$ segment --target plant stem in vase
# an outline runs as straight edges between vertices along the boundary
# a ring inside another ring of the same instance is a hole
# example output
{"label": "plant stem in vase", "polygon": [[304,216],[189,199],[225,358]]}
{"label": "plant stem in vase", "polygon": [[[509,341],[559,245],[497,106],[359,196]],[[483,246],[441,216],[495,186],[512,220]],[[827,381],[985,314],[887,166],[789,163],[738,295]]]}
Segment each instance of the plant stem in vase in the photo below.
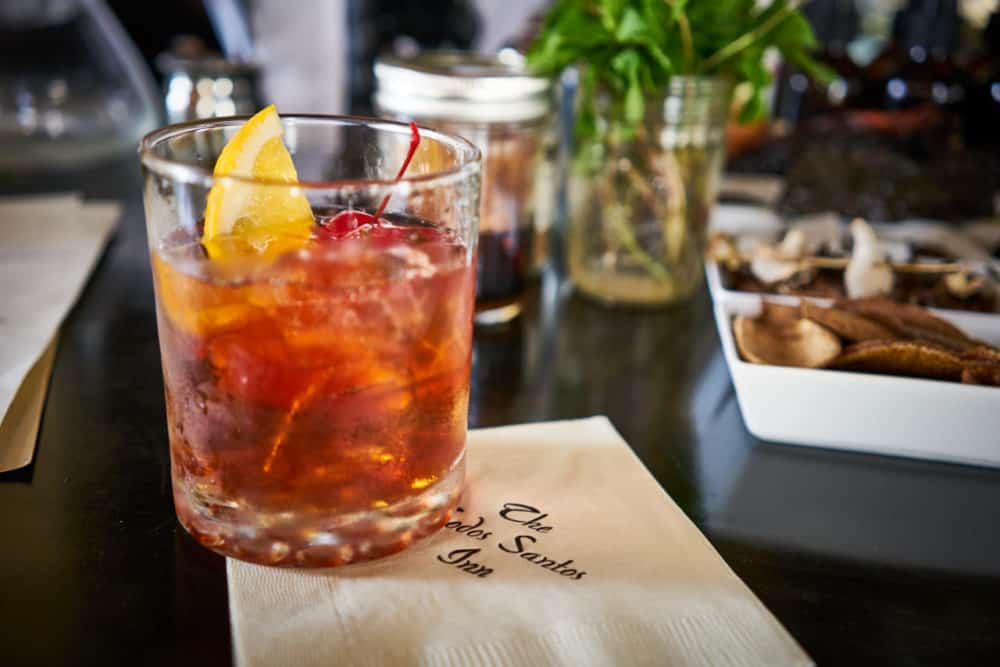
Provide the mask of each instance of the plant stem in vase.
{"label": "plant stem in vase", "polygon": [[796,1],[718,0],[559,0],[552,6],[528,55],[529,66],[539,75],[558,76],[566,67],[577,67],[581,82],[574,126],[575,144],[568,181],[569,216],[567,237],[570,275],[580,291],[608,304],[661,305],[687,298],[701,283],[708,221],[724,159],[724,138],[733,86],[741,84],[750,89],[740,115],[746,121],[762,113],[762,93],[772,79],[763,62],[764,50],[773,46],[787,59],[822,79],[830,76],[808,56],[816,41]]}

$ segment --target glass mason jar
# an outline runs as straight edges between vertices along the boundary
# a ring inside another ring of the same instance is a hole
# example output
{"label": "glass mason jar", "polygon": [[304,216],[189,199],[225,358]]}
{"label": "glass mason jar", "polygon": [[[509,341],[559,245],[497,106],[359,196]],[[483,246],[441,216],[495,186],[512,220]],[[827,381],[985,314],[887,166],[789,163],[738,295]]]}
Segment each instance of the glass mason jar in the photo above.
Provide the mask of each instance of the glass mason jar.
{"label": "glass mason jar", "polygon": [[[169,434],[174,502],[180,523],[201,544],[223,554],[252,562],[289,567],[328,567],[387,555],[442,526],[456,505],[463,483],[469,390],[480,163],[479,150],[461,138],[425,129],[404,178],[394,179],[412,144],[406,124],[345,117],[283,116],[282,133],[299,175],[293,182],[212,173],[219,154],[246,119],[230,118],[168,126],[146,136],[141,147],[146,218],[153,272]],[[258,236],[247,236],[246,213],[233,224],[233,233],[203,238],[207,202],[221,195],[217,211],[233,210],[232,203],[256,206],[257,215],[288,216],[303,205],[310,207],[309,235],[279,225]],[[356,216],[383,211],[375,223],[357,225]]]}
{"label": "glass mason jar", "polygon": [[521,298],[534,271],[546,255],[545,239],[555,213],[557,148],[548,80],[526,75],[521,57],[510,50],[495,56],[433,50],[410,58],[382,57],[375,64],[376,91],[374,100],[377,113],[403,120],[413,120],[468,139],[482,151],[483,163],[479,250],[477,272],[477,324],[491,324],[509,321],[521,312]]}
{"label": "glass mason jar", "polygon": [[599,98],[596,137],[576,144],[568,174],[568,220],[567,249],[570,275],[579,291],[608,304],[660,306],[686,298],[701,284],[709,215],[716,196],[725,151],[724,142],[731,87],[725,80],[674,76],[663,99],[647,100],[646,116],[631,138],[624,137],[607,96]]}

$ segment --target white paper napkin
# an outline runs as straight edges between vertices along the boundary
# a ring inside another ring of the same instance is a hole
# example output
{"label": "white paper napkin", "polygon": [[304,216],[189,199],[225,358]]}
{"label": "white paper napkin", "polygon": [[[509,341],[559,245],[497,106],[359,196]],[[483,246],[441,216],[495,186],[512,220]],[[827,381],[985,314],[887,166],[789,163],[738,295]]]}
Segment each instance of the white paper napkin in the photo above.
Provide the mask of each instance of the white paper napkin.
{"label": "white paper napkin", "polygon": [[58,328],[79,294],[120,214],[120,206],[114,202],[84,203],[75,194],[0,200],[0,342],[0,443],[0,472],[24,466],[31,461]]}
{"label": "white paper napkin", "polygon": [[727,565],[636,458],[605,417],[472,431],[468,443],[469,486],[453,521],[433,537],[391,558],[332,570],[310,572],[267,568],[229,559],[227,566],[232,627],[237,664],[243,667],[273,665],[421,665],[444,667],[475,665],[675,665],[752,666],[808,665],[812,662]]}

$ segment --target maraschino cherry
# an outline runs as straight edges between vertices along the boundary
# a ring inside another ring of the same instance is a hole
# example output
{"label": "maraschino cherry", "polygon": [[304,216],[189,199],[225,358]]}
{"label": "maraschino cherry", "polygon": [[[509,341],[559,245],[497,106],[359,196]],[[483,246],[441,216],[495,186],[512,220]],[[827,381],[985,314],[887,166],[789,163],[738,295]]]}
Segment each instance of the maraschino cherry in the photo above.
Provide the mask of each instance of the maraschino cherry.
{"label": "maraschino cherry", "polygon": [[[332,217],[319,227],[317,234],[322,238],[339,239],[360,228],[366,226],[376,228],[381,225],[380,218],[388,203],[391,195],[386,195],[374,215],[358,210],[345,210]],[[421,138],[416,124],[412,121],[409,126],[411,134],[410,145],[406,156],[393,182],[398,182],[404,175],[420,142]]]}

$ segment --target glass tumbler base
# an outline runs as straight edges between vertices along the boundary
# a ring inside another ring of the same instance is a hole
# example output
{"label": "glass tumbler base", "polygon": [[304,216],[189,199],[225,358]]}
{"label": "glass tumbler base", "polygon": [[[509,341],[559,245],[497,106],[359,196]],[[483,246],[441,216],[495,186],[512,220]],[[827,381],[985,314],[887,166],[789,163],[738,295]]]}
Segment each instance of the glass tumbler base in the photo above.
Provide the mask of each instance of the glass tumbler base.
{"label": "glass tumbler base", "polygon": [[447,521],[458,502],[463,486],[465,471],[464,455],[448,474],[419,494],[385,507],[338,515],[297,515],[291,512],[275,513],[243,512],[197,500],[175,483],[174,501],[180,523],[200,544],[222,555],[257,564],[294,568],[327,568],[384,557],[402,550],[414,542],[435,532]]}

